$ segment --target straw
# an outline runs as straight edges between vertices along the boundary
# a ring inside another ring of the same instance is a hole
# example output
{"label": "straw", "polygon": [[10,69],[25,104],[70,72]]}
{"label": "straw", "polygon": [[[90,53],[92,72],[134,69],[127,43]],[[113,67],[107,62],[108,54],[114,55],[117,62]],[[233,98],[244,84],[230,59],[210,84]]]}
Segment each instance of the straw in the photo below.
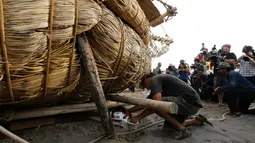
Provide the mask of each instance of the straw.
{"label": "straw", "polygon": [[[87,36],[91,45],[96,62],[99,74],[103,88],[106,93],[113,93],[120,92],[132,85],[136,84],[139,79],[145,74],[143,73],[149,72],[150,64],[150,58],[146,47],[141,39],[137,33],[127,25],[122,22],[121,19],[116,17],[111,11],[104,7],[103,10],[103,16],[100,22],[87,33]],[[80,89],[90,88],[81,83],[78,87]],[[86,93],[78,93],[83,96]],[[87,80],[81,80],[80,82],[85,81]],[[86,94],[89,96],[92,94]]]}
{"label": "straw", "polygon": [[[12,89],[15,102],[11,102],[7,85],[7,79],[5,75],[4,63],[1,50],[0,61],[0,104],[4,103],[14,103],[35,98],[42,96],[44,86],[45,72],[47,60],[47,51],[48,53],[47,43],[51,40],[47,39],[50,35],[49,27],[50,7],[50,0],[39,0],[35,1],[27,0],[3,0],[3,7],[5,40],[8,58]],[[52,42],[49,67],[49,78],[47,86],[48,92],[47,96],[58,96],[67,91],[69,92],[73,91],[79,80],[80,72],[77,53],[73,50],[74,42],[73,28],[75,24],[75,17],[78,17],[78,21],[77,29],[79,33],[89,30],[100,21],[102,13],[102,9],[97,3],[92,0],[79,0],[78,9],[78,16],[75,16],[75,0],[54,0],[53,19]],[[68,74],[70,77],[70,84],[68,84]],[[71,68],[71,74],[68,73]]]}
{"label": "straw", "polygon": [[112,11],[124,21],[130,25],[138,34],[146,45],[148,45],[150,41],[150,27],[149,22],[146,17],[137,0],[107,0],[105,3],[107,7],[108,8]]}

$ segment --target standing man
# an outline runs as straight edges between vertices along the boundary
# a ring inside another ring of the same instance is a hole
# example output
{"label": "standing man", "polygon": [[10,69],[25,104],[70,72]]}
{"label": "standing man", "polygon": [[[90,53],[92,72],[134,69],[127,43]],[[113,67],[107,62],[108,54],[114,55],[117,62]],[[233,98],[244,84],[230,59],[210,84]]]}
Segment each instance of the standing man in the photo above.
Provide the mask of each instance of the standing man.
{"label": "standing man", "polygon": [[232,68],[229,63],[224,62],[220,64],[219,64],[218,68],[219,70],[219,74],[227,78],[226,82],[227,83],[223,85],[218,87],[214,90],[214,93],[220,93],[227,92],[226,97],[229,108],[232,115],[240,116],[242,114],[240,113],[247,114],[255,114],[254,110],[249,110],[249,107],[251,103],[255,100],[255,87],[250,81],[245,78],[238,72],[233,71],[231,68]]}
{"label": "standing man", "polygon": [[162,73],[161,68],[162,64],[159,62],[157,67],[156,68],[157,74],[161,74]]}
{"label": "standing man", "polygon": [[[219,56],[218,55],[218,59],[222,62],[225,62],[229,64],[230,64],[231,68],[229,69],[234,70],[235,68],[235,64],[237,60],[237,58],[235,54],[230,52],[231,46],[230,44],[226,44],[222,46],[221,52]],[[224,82],[225,78],[220,75],[217,75],[216,80],[216,84],[217,88],[218,86],[222,86]],[[221,92],[219,93],[218,94],[219,105],[222,105],[223,101],[223,96],[225,95]],[[217,70],[217,67],[216,68]]]}
{"label": "standing man", "polygon": [[253,58],[252,59],[249,53],[253,53],[254,52],[252,47],[250,46],[245,46],[242,52],[246,55],[241,56],[238,60],[239,63],[240,61],[240,74],[250,81],[254,86],[255,84],[255,62]]}
{"label": "standing man", "polygon": [[[186,120],[188,117],[197,113],[199,109],[203,107],[199,96],[193,88],[187,84],[176,77],[171,75],[164,74],[155,76],[155,78],[153,74],[147,74],[142,80],[143,84],[146,88],[152,90],[148,98],[153,100],[157,100],[171,102],[178,106],[177,114],[171,114],[164,112],[158,112],[151,109],[146,109],[140,114],[132,118],[131,123],[135,123],[151,114],[155,113],[161,117],[165,119],[165,123],[164,127],[165,129],[170,128],[174,129],[177,134],[173,137],[176,139],[180,139],[188,137],[192,134],[186,130],[186,127],[194,125],[201,125],[205,122],[210,124],[206,118],[201,115],[197,116],[196,119],[190,120]],[[138,111],[143,109],[143,107],[136,106],[130,109],[127,109],[127,112],[133,112]]]}

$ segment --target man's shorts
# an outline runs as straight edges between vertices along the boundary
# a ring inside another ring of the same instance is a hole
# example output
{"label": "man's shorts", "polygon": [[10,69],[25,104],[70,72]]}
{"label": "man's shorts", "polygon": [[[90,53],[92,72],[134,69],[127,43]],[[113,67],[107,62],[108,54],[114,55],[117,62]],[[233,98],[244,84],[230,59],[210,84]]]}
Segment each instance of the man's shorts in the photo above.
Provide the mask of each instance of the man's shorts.
{"label": "man's shorts", "polygon": [[196,106],[188,103],[186,102],[185,101],[181,96],[176,97],[172,96],[167,96],[169,97],[162,97],[162,101],[173,102],[177,104],[178,106],[178,110],[177,114],[170,114],[174,117],[181,123],[183,123],[188,117],[197,113],[199,109],[200,108]]}
{"label": "man's shorts", "polygon": [[225,80],[225,78],[221,76],[215,76],[214,79],[214,88],[216,88],[223,85]]}

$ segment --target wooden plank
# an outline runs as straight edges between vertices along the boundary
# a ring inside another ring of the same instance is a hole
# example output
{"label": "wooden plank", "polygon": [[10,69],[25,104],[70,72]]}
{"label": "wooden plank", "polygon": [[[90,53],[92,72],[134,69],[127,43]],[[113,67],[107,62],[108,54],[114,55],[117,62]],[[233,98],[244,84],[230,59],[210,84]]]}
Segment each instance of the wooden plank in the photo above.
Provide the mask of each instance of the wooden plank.
{"label": "wooden plank", "polygon": [[[137,0],[141,8],[144,12],[148,20],[150,21],[154,19],[155,19],[155,18],[160,16],[160,13],[151,0]],[[161,22],[163,23],[164,21],[162,20]]]}
{"label": "wooden plank", "polygon": [[26,129],[31,128],[47,125],[51,125],[56,123],[55,118],[53,117],[45,117],[47,118],[43,117],[45,118],[31,119],[30,119],[19,121],[10,122],[9,129],[9,130],[14,131]]}
{"label": "wooden plank", "polygon": [[81,64],[83,77],[85,74],[88,79],[88,82],[90,86],[90,88],[92,92],[92,96],[93,100],[95,103],[99,112],[101,121],[103,126],[105,130],[106,135],[111,135],[114,137],[112,138],[116,138],[113,125],[106,105],[106,101],[105,97],[101,83],[98,72],[96,64],[92,50],[88,41],[85,35],[81,35],[77,36],[77,50],[78,48],[81,55]]}
{"label": "wooden plank", "polygon": [[164,22],[164,18],[169,15],[170,15],[169,12],[165,12],[165,13],[161,15],[158,17],[157,17],[154,19],[150,21],[150,26],[155,27]]}

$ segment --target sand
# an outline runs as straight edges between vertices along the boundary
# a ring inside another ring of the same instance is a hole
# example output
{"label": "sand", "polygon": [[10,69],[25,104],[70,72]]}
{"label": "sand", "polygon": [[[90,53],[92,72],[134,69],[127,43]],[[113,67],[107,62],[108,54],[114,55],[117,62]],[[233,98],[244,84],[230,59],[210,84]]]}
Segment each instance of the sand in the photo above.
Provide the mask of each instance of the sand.
{"label": "sand", "polygon": [[[167,133],[162,131],[162,124],[156,125],[145,130],[135,133],[127,135],[119,136],[120,140],[118,141],[121,143],[152,143],[156,142],[161,143],[170,143],[168,142],[177,143],[233,143],[255,143],[255,121],[255,116],[249,115],[243,115],[239,117],[232,117],[226,114],[226,120],[222,121],[218,121],[217,119],[221,118],[223,113],[228,112],[227,106],[218,107],[216,103],[210,103],[206,102],[208,103],[204,103],[204,108],[199,111],[200,114],[204,115],[210,119],[212,119],[213,127],[207,125],[195,127],[189,127],[189,130],[194,134],[190,137],[179,141],[171,138]],[[15,133],[31,143],[84,143],[89,142],[95,139],[104,133],[104,131],[100,122],[93,119],[88,119],[81,122],[76,122],[60,124],[48,126],[44,126],[34,129],[29,129],[17,132]],[[162,119],[156,115],[152,115],[141,121],[139,127],[147,125],[153,123]],[[0,143],[14,143],[14,141],[7,139],[0,139]],[[128,130],[119,127],[115,127],[116,132],[123,132]],[[112,142],[111,140],[102,140],[103,143]],[[133,94],[138,94],[136,93],[130,93]]]}

